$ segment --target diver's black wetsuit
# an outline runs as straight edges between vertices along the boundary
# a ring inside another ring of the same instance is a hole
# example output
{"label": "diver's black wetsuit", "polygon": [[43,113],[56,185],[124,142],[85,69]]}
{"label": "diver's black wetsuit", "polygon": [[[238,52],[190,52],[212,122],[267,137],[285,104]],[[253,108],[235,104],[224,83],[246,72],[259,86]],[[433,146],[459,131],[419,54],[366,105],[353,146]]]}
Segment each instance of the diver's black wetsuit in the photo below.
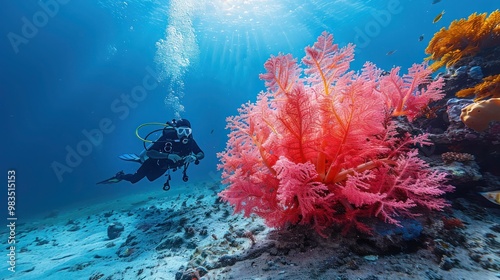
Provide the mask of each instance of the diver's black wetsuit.
{"label": "diver's black wetsuit", "polygon": [[[153,150],[161,153],[165,156],[169,154],[176,154],[183,158],[191,154],[199,155],[198,160],[203,158],[204,154],[197,144],[192,135],[186,138],[179,139],[175,129],[171,127],[166,127],[163,131],[162,136],[147,150],[149,151]],[[160,177],[169,169],[181,168],[184,164],[184,160],[179,160],[175,162],[169,159],[163,159],[147,158],[134,174],[122,174],[119,179],[128,181],[132,183],[136,183],[143,178],[147,177],[149,181],[153,181]],[[188,142],[185,144],[182,142]]]}

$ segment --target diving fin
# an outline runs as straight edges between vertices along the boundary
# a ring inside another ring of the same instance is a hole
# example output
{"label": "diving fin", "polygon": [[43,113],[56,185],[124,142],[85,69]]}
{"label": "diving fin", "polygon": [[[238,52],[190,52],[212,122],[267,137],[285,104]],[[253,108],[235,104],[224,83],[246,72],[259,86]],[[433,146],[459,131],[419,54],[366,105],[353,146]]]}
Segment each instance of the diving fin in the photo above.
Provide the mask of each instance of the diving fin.
{"label": "diving fin", "polygon": [[119,158],[126,161],[130,161],[135,162],[142,163],[142,161],[140,157],[135,154],[123,154],[119,156]]}
{"label": "diving fin", "polygon": [[114,176],[110,178],[97,183],[95,184],[108,184],[117,183],[121,181],[122,180],[121,177],[125,174],[123,173],[125,172],[121,171]]}

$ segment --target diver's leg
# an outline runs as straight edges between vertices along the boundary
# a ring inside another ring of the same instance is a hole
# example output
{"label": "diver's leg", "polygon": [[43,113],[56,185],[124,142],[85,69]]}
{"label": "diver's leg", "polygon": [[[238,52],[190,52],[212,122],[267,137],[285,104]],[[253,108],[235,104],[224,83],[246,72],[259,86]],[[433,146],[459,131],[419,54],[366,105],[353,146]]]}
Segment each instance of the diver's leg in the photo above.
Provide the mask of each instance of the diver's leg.
{"label": "diver's leg", "polygon": [[133,184],[141,180],[144,176],[145,175],[141,176],[139,172],[138,174],[137,172],[133,174],[125,174],[119,177],[119,179],[128,181],[132,183]]}
{"label": "diver's leg", "polygon": [[154,168],[154,161],[149,159],[144,162],[134,174],[124,174],[119,177],[119,179],[128,181],[132,183],[133,184],[139,181],[147,175],[152,168]]}
{"label": "diver's leg", "polygon": [[146,175],[149,181],[153,181],[157,179],[165,173],[167,169],[162,168],[161,166],[157,165],[149,171],[147,175]]}

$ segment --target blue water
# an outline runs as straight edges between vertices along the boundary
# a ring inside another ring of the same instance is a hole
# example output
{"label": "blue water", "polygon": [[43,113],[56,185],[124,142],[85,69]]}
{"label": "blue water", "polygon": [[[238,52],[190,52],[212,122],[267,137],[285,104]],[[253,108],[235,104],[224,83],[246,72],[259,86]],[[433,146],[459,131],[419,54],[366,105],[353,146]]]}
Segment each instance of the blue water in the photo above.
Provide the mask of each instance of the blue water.
{"label": "blue water", "polygon": [[[137,166],[117,159],[121,153],[139,153],[143,144],[134,135],[136,126],[148,122],[164,122],[179,115],[190,120],[198,143],[207,156],[199,165],[188,168],[190,182],[218,180],[216,153],[224,149],[226,140],[225,117],[236,114],[239,106],[248,101],[254,101],[258,92],[265,88],[257,75],[263,72],[263,63],[271,54],[290,53],[299,58],[304,56],[304,47],[313,43],[323,30],[334,33],[335,42],[343,46],[350,42],[357,44],[353,69],[359,69],[365,61],[372,61],[385,70],[397,64],[404,69],[423,60],[425,47],[434,33],[455,19],[465,17],[474,12],[491,12],[500,6],[494,1],[445,0],[433,5],[432,0],[302,1],[297,0],[281,1],[258,0],[238,1],[151,0],[113,1],[42,0],[38,1],[7,1],[0,12],[0,52],[0,80],[2,128],[2,172],[15,169],[17,214],[23,216],[61,208],[76,202],[162,188],[163,178],[151,183],[145,180],[133,185],[126,182],[104,186],[94,184],[122,170],[133,172]],[[161,78],[161,83],[150,80],[145,94],[128,101],[122,99],[122,95],[129,96],[153,76]],[[188,190],[190,185],[182,182],[181,173],[173,173],[172,187]],[[69,166],[67,156],[78,148],[86,154]],[[65,165],[67,170],[58,176],[53,164]],[[433,20],[442,10],[446,11],[442,19],[434,25]],[[6,191],[0,191],[0,200],[5,202]],[[83,131],[93,134],[93,144]],[[97,138],[96,129],[100,129],[102,136]],[[36,30],[26,27],[28,21]]]}

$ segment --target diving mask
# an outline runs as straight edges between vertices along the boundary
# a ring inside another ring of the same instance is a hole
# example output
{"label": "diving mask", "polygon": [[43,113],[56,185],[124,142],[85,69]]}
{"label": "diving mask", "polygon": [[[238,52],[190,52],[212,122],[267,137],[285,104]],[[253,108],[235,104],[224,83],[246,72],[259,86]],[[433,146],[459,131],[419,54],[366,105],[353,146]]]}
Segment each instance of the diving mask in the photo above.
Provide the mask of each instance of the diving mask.
{"label": "diving mask", "polygon": [[188,127],[176,127],[175,129],[179,138],[185,137],[189,137],[191,135],[192,131],[192,129]]}

